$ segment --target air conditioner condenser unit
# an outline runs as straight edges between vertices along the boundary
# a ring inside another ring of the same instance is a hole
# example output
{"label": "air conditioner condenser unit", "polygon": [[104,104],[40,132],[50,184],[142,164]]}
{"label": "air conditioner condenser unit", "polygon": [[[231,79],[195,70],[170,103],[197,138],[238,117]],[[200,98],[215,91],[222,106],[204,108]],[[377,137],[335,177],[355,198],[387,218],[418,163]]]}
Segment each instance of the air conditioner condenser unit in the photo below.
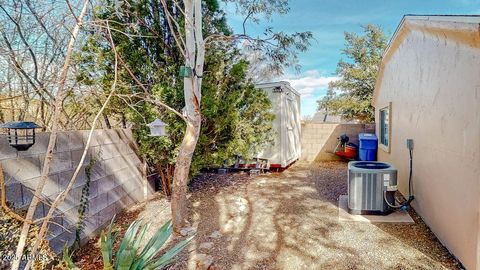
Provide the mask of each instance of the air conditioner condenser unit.
{"label": "air conditioner condenser unit", "polygon": [[395,204],[394,194],[397,189],[397,170],[390,164],[384,162],[366,161],[353,161],[348,163],[348,209],[351,214],[387,215],[394,210],[390,208],[388,204],[393,205]]}

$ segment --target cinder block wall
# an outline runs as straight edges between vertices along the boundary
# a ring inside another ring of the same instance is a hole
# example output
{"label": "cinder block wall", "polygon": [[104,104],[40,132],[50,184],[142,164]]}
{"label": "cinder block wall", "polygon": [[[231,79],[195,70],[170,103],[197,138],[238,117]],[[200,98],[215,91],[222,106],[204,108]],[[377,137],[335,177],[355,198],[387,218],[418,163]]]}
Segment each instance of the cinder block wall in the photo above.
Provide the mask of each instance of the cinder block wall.
{"label": "cinder block wall", "polygon": [[[96,233],[108,223],[114,215],[126,207],[144,200],[144,188],[148,189],[146,194],[152,194],[152,190],[144,181],[141,162],[134,151],[134,142],[131,131],[126,129],[120,130],[95,130],[87,157],[83,164],[74,186],[67,198],[61,205],[57,214],[50,226],[47,238],[55,252],[60,252],[66,243],[71,245],[75,238],[75,225],[78,219],[78,211],[82,190],[87,180],[85,169],[92,163],[90,180],[89,205],[81,238],[85,241]],[[39,181],[50,133],[37,133],[36,142],[28,151],[19,152],[9,146],[5,136],[0,136],[0,161],[3,167],[6,182],[7,200],[17,209],[26,208],[31,201],[34,189]],[[59,132],[50,171],[49,178],[43,192],[43,200],[53,200],[60,192],[64,190],[71,178],[76,167],[79,163],[89,131]],[[49,208],[47,204],[41,203],[36,210],[35,218],[41,218],[48,212]]]}
{"label": "cinder block wall", "polygon": [[338,142],[337,138],[343,134],[347,134],[350,138],[350,142],[358,144],[358,133],[375,133],[375,124],[343,124],[333,123],[311,122],[302,123],[301,145],[302,143],[302,154],[301,161],[308,162],[335,160],[341,159],[333,153],[334,150]]}

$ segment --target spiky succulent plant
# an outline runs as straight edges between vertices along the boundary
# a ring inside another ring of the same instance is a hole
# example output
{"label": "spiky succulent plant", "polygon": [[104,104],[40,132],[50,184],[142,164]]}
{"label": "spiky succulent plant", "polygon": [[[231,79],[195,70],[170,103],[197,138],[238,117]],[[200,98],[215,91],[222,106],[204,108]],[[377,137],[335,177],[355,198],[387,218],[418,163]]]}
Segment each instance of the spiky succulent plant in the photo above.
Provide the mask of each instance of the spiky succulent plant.
{"label": "spiky succulent plant", "polygon": [[[161,269],[170,264],[174,261],[176,255],[186,247],[193,237],[192,236],[180,242],[173,247],[167,250],[160,256],[158,256],[162,247],[170,236],[172,232],[172,223],[169,221],[163,225],[147,243],[143,248],[141,244],[151,224],[146,224],[139,220],[133,222],[127,230],[123,238],[117,251],[113,251],[116,234],[112,232],[113,226],[113,219],[107,230],[102,232],[99,240],[100,244],[103,261],[103,270],[146,270]],[[64,255],[64,263],[70,270],[78,269],[74,264],[68,254],[66,258]]]}

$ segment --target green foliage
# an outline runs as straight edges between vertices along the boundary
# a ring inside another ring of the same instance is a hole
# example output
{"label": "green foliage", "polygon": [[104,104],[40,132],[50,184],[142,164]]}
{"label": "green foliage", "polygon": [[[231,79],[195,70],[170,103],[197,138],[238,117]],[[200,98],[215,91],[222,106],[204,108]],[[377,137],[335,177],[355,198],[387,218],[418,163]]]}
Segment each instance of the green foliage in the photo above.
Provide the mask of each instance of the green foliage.
{"label": "green foliage", "polygon": [[63,252],[62,260],[60,263],[59,267],[62,269],[76,270],[80,270],[74,263],[72,259],[72,257],[73,253],[69,252],[68,248],[69,247],[65,246]]}
{"label": "green foliage", "polygon": [[[271,102],[263,91],[255,88],[254,85],[245,80],[248,64],[244,61],[239,61],[227,72],[207,77],[204,83],[203,90],[202,111],[204,119],[202,125],[202,130],[192,164],[192,171],[194,172],[202,167],[212,166],[220,166],[224,160],[229,158],[238,153],[247,158],[251,157],[270,142],[273,132],[271,123],[275,116],[270,112]],[[215,61],[222,58],[222,52],[218,51],[215,56],[209,61],[211,65],[215,64],[220,65],[225,63]]]}
{"label": "green foliage", "polygon": [[[337,74],[341,79],[330,83],[328,93],[323,99],[318,101],[319,105],[319,109],[323,109],[332,114],[339,115],[348,120],[356,119],[365,122],[374,122],[374,109],[371,102],[380,63],[382,58],[382,54],[387,45],[387,38],[380,27],[373,25],[368,25],[363,27],[364,35],[360,36],[355,33],[345,33],[345,39],[346,43],[343,52],[347,57],[349,61],[342,60],[338,63],[337,70]],[[336,94],[334,90],[340,90],[341,94]]]}
{"label": "green foliage", "polygon": [[[264,92],[255,88],[247,78],[248,63],[242,59],[236,45],[219,42],[208,43],[202,87],[202,129],[191,166],[191,175],[195,174],[204,166],[220,166],[224,160],[237,153],[247,157],[251,156],[267,144],[272,136],[272,115],[270,101]],[[159,1],[143,0],[127,5],[121,4],[116,9],[110,1],[96,11],[99,18],[119,22],[111,25],[117,30],[112,32],[112,37],[122,58],[135,75],[146,87],[151,96],[180,112],[185,105],[182,80],[177,74],[184,61],[163,18],[164,12]],[[185,123],[176,115],[164,109],[134,97],[128,100],[114,99],[108,109],[110,114],[122,112],[129,121],[135,123],[134,133],[139,144],[140,153],[157,172],[171,180],[169,172],[175,164],[175,160],[185,129]],[[77,79],[81,82],[100,86],[108,92],[112,81],[112,67],[113,57],[111,48],[103,34],[96,33],[88,37],[88,41],[76,58],[80,70]],[[232,34],[226,22],[225,15],[216,0],[208,0],[204,6],[204,31],[209,34]],[[139,89],[122,65],[120,67],[119,92],[123,94],[143,94],[143,89]],[[156,118],[161,118],[167,125],[168,137],[150,137],[147,124]],[[140,20],[147,22],[130,27]],[[172,11],[173,16],[182,17]],[[156,38],[147,38],[153,34]],[[122,33],[129,33],[128,37]]]}
{"label": "green foliage", "polygon": [[[172,225],[170,220],[162,226],[147,243],[142,249],[141,245],[145,238],[146,233],[150,227],[150,224],[144,224],[140,221],[134,221],[129,227],[120,243],[118,249],[113,257],[113,250],[116,236],[113,232],[113,219],[106,232],[102,232],[99,240],[100,244],[104,268],[104,270],[133,270],[162,269],[173,262],[176,255],[182,251],[189,243],[192,240],[193,236],[186,239],[180,242],[171,248],[167,250],[158,258],[159,252],[172,233]],[[69,269],[78,269],[73,263],[69,255],[64,258],[64,265],[68,265]],[[68,251],[63,253],[68,254]]]}
{"label": "green foliage", "polygon": [[[272,137],[272,122],[274,117],[270,110],[271,104],[268,98],[264,92],[245,79],[248,63],[242,60],[237,60],[232,64],[234,56],[222,50],[218,50],[207,53],[207,64],[202,89],[202,129],[192,163],[191,168],[192,175],[196,174],[201,168],[211,166],[220,166],[224,161],[237,153],[245,157],[251,157],[263,147],[267,146]],[[164,167],[175,164],[175,157],[182,139],[185,126],[175,115],[162,113],[155,107],[147,104],[142,108],[141,115],[134,113],[129,115],[133,121],[141,121],[141,117],[148,116],[147,120],[152,121],[159,116],[167,125],[168,137],[150,137],[148,128],[143,125],[135,131],[137,138],[140,143],[140,152],[152,163]],[[183,94],[181,90],[166,86],[155,86],[153,90],[158,99],[168,104],[179,104],[178,108],[182,107]]]}
{"label": "green foliage", "polygon": [[114,239],[116,238],[117,234],[112,232],[113,228],[113,225],[115,217],[111,220],[111,222],[107,230],[107,232],[103,231],[102,232],[99,239],[104,269],[107,270],[113,269],[112,263]]}
{"label": "green foliage", "polygon": [[240,39],[248,40],[248,42],[244,43],[246,54],[255,55],[255,59],[257,66],[255,67],[256,73],[260,73],[266,75],[282,75],[285,67],[294,67],[298,72],[300,69],[298,53],[307,51],[313,38],[312,32],[308,31],[303,32],[287,33],[281,31],[277,31],[272,27],[266,27],[262,35],[256,36],[250,36],[248,32],[248,21],[258,25],[264,19],[271,20],[273,16],[285,14],[290,11],[288,0],[258,0],[254,1],[248,0],[223,0],[226,2],[230,2],[235,5],[237,13],[244,17],[243,32],[239,36]]}
{"label": "green foliage", "polygon": [[231,2],[235,4],[237,9],[237,13],[249,18],[254,22],[259,22],[263,18],[269,19],[275,14],[284,14],[288,13],[290,9],[288,5],[288,0],[259,0],[255,1],[247,0],[223,0],[226,2]]}

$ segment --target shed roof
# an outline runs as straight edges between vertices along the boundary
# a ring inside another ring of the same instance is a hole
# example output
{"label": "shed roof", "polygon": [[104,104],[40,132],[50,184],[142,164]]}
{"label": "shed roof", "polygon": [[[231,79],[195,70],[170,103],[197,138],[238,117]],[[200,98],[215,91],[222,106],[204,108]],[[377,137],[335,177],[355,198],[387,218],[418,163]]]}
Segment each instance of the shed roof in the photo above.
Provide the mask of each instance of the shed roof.
{"label": "shed roof", "polygon": [[480,48],[480,15],[418,15],[408,14],[403,17],[388,45],[384,53],[377,78],[372,103],[375,103],[383,77],[384,69],[393,55],[410,32],[417,31],[427,33],[440,38],[453,40],[471,47]]}
{"label": "shed roof", "polygon": [[275,87],[280,86],[286,87],[296,95],[301,96],[301,94],[294,88],[291,85],[288,81],[280,81],[276,82],[260,83],[254,85],[258,88],[262,89]]}

